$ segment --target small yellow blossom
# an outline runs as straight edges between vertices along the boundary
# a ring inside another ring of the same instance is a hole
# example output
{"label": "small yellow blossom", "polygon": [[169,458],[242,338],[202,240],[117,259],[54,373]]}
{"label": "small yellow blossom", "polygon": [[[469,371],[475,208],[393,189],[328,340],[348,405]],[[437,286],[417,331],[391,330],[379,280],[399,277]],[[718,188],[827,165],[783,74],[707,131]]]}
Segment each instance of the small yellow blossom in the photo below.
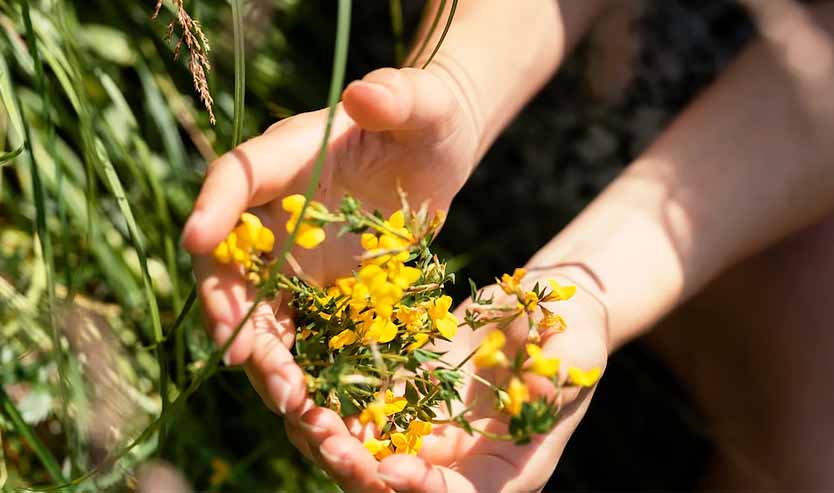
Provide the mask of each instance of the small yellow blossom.
{"label": "small yellow blossom", "polygon": [[543,317],[537,325],[539,330],[553,329],[557,332],[563,332],[567,327],[565,320],[561,316],[550,311],[543,307],[541,307]]}
{"label": "small yellow blossom", "polygon": [[369,403],[366,408],[362,410],[359,417],[360,423],[365,424],[370,422],[374,422],[378,430],[382,430],[387,422],[385,411],[385,404],[379,400],[374,401]]}
{"label": "small yellow blossom", "polygon": [[560,362],[558,358],[546,357],[543,353],[541,348],[534,344],[526,344],[526,350],[532,361],[530,369],[535,373],[545,377],[551,377],[557,374],[559,370]]}
{"label": "small yellow blossom", "polygon": [[595,367],[588,370],[584,370],[576,367],[570,367],[568,370],[569,381],[574,384],[583,387],[589,387],[594,385],[598,381],[601,376],[601,370],[599,367]]}
{"label": "small yellow blossom", "polygon": [[213,457],[210,462],[212,473],[209,479],[209,483],[213,486],[217,486],[221,485],[227,481],[230,475],[231,468],[228,462],[218,457]]}
{"label": "small yellow blossom", "polygon": [[422,446],[422,436],[430,434],[432,428],[430,423],[418,420],[415,420],[410,423],[408,430],[404,433],[400,432],[391,434],[391,443],[395,446],[397,454],[405,454],[416,455],[420,450]]}
{"label": "small yellow blossom", "polygon": [[416,332],[422,327],[422,323],[424,319],[424,312],[422,309],[415,307],[414,308],[403,305],[398,305],[396,315],[397,320],[402,323],[407,331],[412,332]]}
{"label": "small yellow blossom", "polygon": [[331,350],[336,350],[348,345],[355,343],[357,340],[357,335],[354,331],[349,329],[345,329],[338,334],[334,336],[329,340],[328,345]]}
{"label": "small yellow blossom", "polygon": [[390,447],[391,440],[388,439],[384,440],[380,440],[373,438],[368,438],[363,444],[366,449],[379,461],[392,454]]}
{"label": "small yellow blossom", "polygon": [[577,287],[572,285],[562,286],[555,280],[552,279],[548,281],[552,291],[541,301],[562,301],[567,300],[574,296]]}
{"label": "small yellow blossom", "polygon": [[529,291],[524,293],[522,307],[526,312],[531,313],[535,310],[539,302],[539,299],[535,292]]}
{"label": "small yellow blossom", "polygon": [[513,377],[510,382],[507,389],[508,401],[504,406],[508,413],[514,416],[518,416],[521,412],[523,403],[529,402],[530,398],[529,388],[517,377]]}
{"label": "small yellow blossom", "polygon": [[252,264],[252,258],[262,253],[270,252],[274,246],[274,233],[268,228],[264,227],[258,217],[250,213],[246,212],[241,215],[241,223],[230,232],[226,239],[217,246],[213,252],[214,258],[221,263],[237,263],[248,269]]}
{"label": "small yellow blossom", "polygon": [[418,333],[413,335],[413,342],[406,347],[407,351],[411,352],[422,347],[428,342],[429,338],[429,334],[423,333]]}
{"label": "small yellow blossom", "polygon": [[521,282],[527,271],[522,268],[516,268],[511,276],[505,273],[498,282],[499,285],[506,294],[515,294],[521,292]]}
{"label": "small yellow blossom", "polygon": [[485,338],[473,356],[473,363],[479,368],[491,368],[497,366],[504,366],[507,362],[507,358],[501,350],[505,346],[506,338],[503,332],[499,330],[492,330]]}
{"label": "small yellow blossom", "polygon": [[403,265],[402,263],[394,263],[388,266],[388,276],[389,280],[403,290],[407,289],[419,280],[422,274],[421,270],[417,268]]}
{"label": "small yellow blossom", "polygon": [[378,314],[373,320],[366,329],[363,338],[363,343],[367,344],[371,342],[384,343],[389,342],[395,338],[397,333],[397,327],[390,319]]}
{"label": "small yellow blossom", "polygon": [[448,311],[451,306],[452,300],[448,295],[443,295],[432,302],[427,309],[428,314],[435,326],[442,336],[450,340],[454,337],[457,331],[458,321],[457,317]]}
{"label": "small yellow blossom", "polygon": [[[301,222],[295,242],[300,246],[306,249],[312,249],[325,240],[326,236],[325,231],[316,223],[309,220],[307,214]],[[286,224],[286,229],[288,233],[292,233],[298,223],[302,209],[305,203],[305,197],[299,194],[295,194],[285,197],[282,201],[282,206],[285,211],[290,212],[290,217]],[[324,205],[313,200],[308,207],[308,210],[322,211],[326,211]]]}
{"label": "small yellow blossom", "polygon": [[[384,394],[384,405],[383,412],[387,417],[400,412],[404,409],[408,402],[405,397],[395,397],[393,393],[390,389],[387,389]],[[378,400],[382,400],[379,391],[373,395]]]}

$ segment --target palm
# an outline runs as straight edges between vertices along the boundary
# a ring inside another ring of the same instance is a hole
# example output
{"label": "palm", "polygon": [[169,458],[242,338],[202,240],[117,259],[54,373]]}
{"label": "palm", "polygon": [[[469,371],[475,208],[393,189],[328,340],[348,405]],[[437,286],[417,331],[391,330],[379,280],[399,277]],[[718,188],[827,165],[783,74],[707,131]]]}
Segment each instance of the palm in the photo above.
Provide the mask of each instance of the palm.
{"label": "palm", "polygon": [[[550,383],[539,377],[533,377],[526,381],[534,395],[542,395],[561,400],[561,416],[557,425],[549,434],[537,437],[522,447],[476,434],[471,436],[453,425],[435,426],[432,435],[425,437],[419,458],[405,455],[394,455],[378,463],[363,449],[360,440],[350,434],[361,436],[369,430],[360,428],[349,419],[347,428],[333,411],[317,409],[305,414],[306,431],[300,431],[292,426],[288,428],[295,442],[329,471],[347,491],[388,492],[392,490],[472,492],[477,491],[536,491],[544,485],[555,467],[566,443],[588,406],[593,391],[578,391],[574,388],[565,389],[559,397]],[[569,328],[563,333],[546,336],[543,345],[546,352],[561,359],[563,366],[604,367],[607,352],[604,316],[597,302],[581,289],[575,298],[556,306],[568,322]],[[507,433],[507,416],[494,410],[492,394],[484,385],[469,377],[461,393],[464,401],[453,413],[464,407],[474,406],[466,416],[474,428],[501,435]],[[466,357],[480,342],[489,328],[483,328],[475,332],[462,329],[455,339],[455,344],[436,348],[447,352],[443,360],[453,363]],[[527,331],[526,321],[519,320],[505,329],[508,337],[507,354],[513,354],[514,348],[523,344]],[[500,374],[481,374],[490,381],[501,382],[504,376]],[[471,365],[466,365],[466,372],[476,371]],[[457,310],[460,317],[465,309],[465,304]],[[452,416],[440,415],[439,421]],[[379,480],[380,475],[386,479],[386,484]],[[310,426],[319,430],[310,432]]]}

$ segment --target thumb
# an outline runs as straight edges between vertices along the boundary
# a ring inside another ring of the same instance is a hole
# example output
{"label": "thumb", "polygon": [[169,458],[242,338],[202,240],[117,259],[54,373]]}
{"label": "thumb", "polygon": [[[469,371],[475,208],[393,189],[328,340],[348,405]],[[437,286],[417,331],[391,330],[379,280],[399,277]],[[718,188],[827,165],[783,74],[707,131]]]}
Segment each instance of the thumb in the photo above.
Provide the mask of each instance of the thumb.
{"label": "thumb", "polygon": [[354,81],[346,88],[343,94],[344,107],[349,116],[363,129],[371,131],[384,131],[434,129],[441,130],[451,128],[448,124],[455,115],[458,105],[453,93],[444,81],[436,75],[425,70],[410,68],[382,68],[369,73],[360,81]]}

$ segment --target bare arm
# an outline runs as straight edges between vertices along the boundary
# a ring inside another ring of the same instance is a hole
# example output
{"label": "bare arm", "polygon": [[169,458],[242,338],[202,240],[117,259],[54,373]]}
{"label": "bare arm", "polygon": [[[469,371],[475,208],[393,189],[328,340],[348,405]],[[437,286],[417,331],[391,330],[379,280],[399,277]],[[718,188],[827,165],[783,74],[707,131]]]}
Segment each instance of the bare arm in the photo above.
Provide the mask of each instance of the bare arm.
{"label": "bare arm", "polygon": [[765,39],[755,42],[653,145],[595,200],[584,212],[530,261],[536,267],[570,262],[583,265],[601,281],[596,291],[609,312],[609,346],[613,349],[642,333],[679,303],[693,295],[727,267],[830,214],[834,205],[834,47],[830,30],[834,24],[834,8],[829,4],[811,14],[792,2],[750,0],[751,7],[759,14]]}
{"label": "bare arm", "polygon": [[[610,0],[526,0],[522,1],[500,0],[460,0],[453,24],[444,42],[428,70],[451,82],[465,110],[470,114],[480,139],[476,160],[480,158],[499,133],[521,108],[551,77],[565,56],[583,36],[591,23],[604,9]],[[428,2],[415,48],[420,45],[440,4],[438,0]],[[430,40],[427,48],[414,65],[421,68],[442,32],[441,25]],[[447,0],[442,20],[446,18],[453,2]]]}

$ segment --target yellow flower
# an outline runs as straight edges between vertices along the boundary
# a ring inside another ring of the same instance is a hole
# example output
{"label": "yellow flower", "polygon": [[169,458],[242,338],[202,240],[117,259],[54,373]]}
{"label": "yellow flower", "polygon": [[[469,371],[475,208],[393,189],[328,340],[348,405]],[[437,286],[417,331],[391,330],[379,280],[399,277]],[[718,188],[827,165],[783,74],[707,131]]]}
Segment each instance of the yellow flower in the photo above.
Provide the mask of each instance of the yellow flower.
{"label": "yellow flower", "polygon": [[420,450],[422,446],[422,436],[426,435],[431,433],[431,424],[420,420],[415,420],[410,423],[408,430],[404,433],[400,432],[391,434],[391,443],[395,446],[397,454],[407,454],[416,455]]}
{"label": "yellow flower", "polygon": [[262,252],[270,252],[274,246],[274,233],[268,228],[264,227],[258,217],[245,211],[241,216],[241,223],[230,232],[226,239],[217,246],[213,252],[214,258],[221,263],[235,262],[248,269],[252,264],[252,258]]}
{"label": "yellow flower", "polygon": [[388,276],[389,280],[403,290],[408,288],[420,279],[422,273],[420,269],[414,267],[406,266],[398,262],[396,263],[389,264],[388,269]]}
{"label": "yellow flower", "polygon": [[601,376],[601,370],[598,366],[588,370],[583,370],[576,367],[570,367],[568,370],[569,381],[574,384],[583,387],[589,387],[594,385],[598,381]]}
{"label": "yellow flower", "polygon": [[366,449],[379,461],[392,454],[390,447],[391,440],[380,440],[373,438],[368,438],[363,444]]}
{"label": "yellow flower", "polygon": [[273,232],[268,228],[264,227],[259,218],[253,214],[244,211],[240,219],[242,224],[235,228],[240,242],[244,244],[250,245],[255,249],[261,252],[269,252],[273,250],[275,240]]}
{"label": "yellow flower", "polygon": [[396,315],[397,320],[402,323],[407,331],[412,332],[416,332],[420,330],[424,317],[424,311],[419,308],[414,308],[403,305],[398,305]]}
{"label": "yellow flower", "polygon": [[552,291],[541,301],[562,301],[567,300],[574,296],[577,287],[572,285],[562,286],[555,280],[552,279],[548,281]]}
{"label": "yellow flower", "polygon": [[374,422],[378,430],[382,430],[387,421],[385,413],[385,404],[379,400],[369,403],[366,408],[362,410],[359,417],[360,423],[365,424],[370,422]]}
{"label": "yellow flower", "polygon": [[210,464],[212,471],[212,473],[209,479],[209,483],[213,486],[218,486],[226,482],[229,477],[231,468],[228,462],[220,458],[216,457],[211,459]]}
{"label": "yellow flower", "polygon": [[491,368],[497,366],[504,366],[507,362],[507,358],[501,350],[504,347],[506,340],[504,333],[499,330],[494,330],[488,334],[475,353],[473,357],[474,364],[479,368]]}
{"label": "yellow flower", "polygon": [[348,345],[355,343],[357,339],[357,335],[354,331],[349,329],[345,329],[338,334],[334,336],[329,340],[328,345],[331,350],[336,350]]}
{"label": "yellow flower", "polygon": [[520,292],[521,288],[520,284],[523,278],[526,274],[526,269],[520,268],[516,268],[511,276],[505,273],[498,282],[499,285],[506,294],[515,294]]}
{"label": "yellow flower", "polygon": [[405,397],[395,397],[393,393],[390,389],[387,389],[384,394],[384,399],[381,397],[379,392],[375,393],[374,396],[377,400],[384,400],[384,406],[383,411],[386,417],[400,412],[404,409],[408,402]]}
{"label": "yellow flower", "polygon": [[363,343],[367,344],[371,342],[384,343],[389,342],[395,338],[397,333],[397,327],[390,319],[378,314],[367,327],[363,337]]}
{"label": "yellow flower", "polygon": [[538,329],[542,330],[553,329],[557,332],[563,332],[567,327],[565,320],[561,316],[550,311],[543,307],[540,307],[543,313],[543,317],[538,324]]}
{"label": "yellow flower", "polygon": [[534,344],[527,344],[526,349],[528,354],[532,360],[532,364],[530,368],[536,374],[546,377],[551,377],[557,374],[559,370],[560,363],[558,358],[547,357],[542,353],[542,349],[538,346]]}
{"label": "yellow flower", "polygon": [[517,416],[521,413],[523,403],[529,402],[530,398],[529,390],[525,384],[515,376],[511,380],[507,389],[508,401],[505,405],[505,408],[510,415]]}
{"label": "yellow flower", "polygon": [[443,295],[432,302],[427,309],[428,314],[435,326],[442,336],[450,340],[455,336],[458,324],[458,320],[456,316],[448,311],[451,306],[452,300],[448,295]]}
{"label": "yellow flower", "polygon": [[535,292],[529,291],[525,293],[524,292],[522,308],[529,313],[534,312],[538,304],[539,299]]}
{"label": "yellow flower", "polygon": [[407,346],[407,351],[411,352],[422,347],[427,343],[429,339],[429,335],[425,333],[418,333],[413,335],[413,342]]}
{"label": "yellow flower", "polygon": [[[322,242],[326,237],[325,231],[314,222],[308,220],[306,214],[298,229],[298,233],[295,240],[298,245],[306,249],[312,249]],[[295,194],[285,197],[282,201],[282,206],[285,211],[290,212],[290,217],[286,224],[286,229],[288,233],[292,233],[298,223],[302,209],[305,203],[305,197],[299,194]],[[326,211],[324,205],[312,200],[308,208],[317,211]]]}

